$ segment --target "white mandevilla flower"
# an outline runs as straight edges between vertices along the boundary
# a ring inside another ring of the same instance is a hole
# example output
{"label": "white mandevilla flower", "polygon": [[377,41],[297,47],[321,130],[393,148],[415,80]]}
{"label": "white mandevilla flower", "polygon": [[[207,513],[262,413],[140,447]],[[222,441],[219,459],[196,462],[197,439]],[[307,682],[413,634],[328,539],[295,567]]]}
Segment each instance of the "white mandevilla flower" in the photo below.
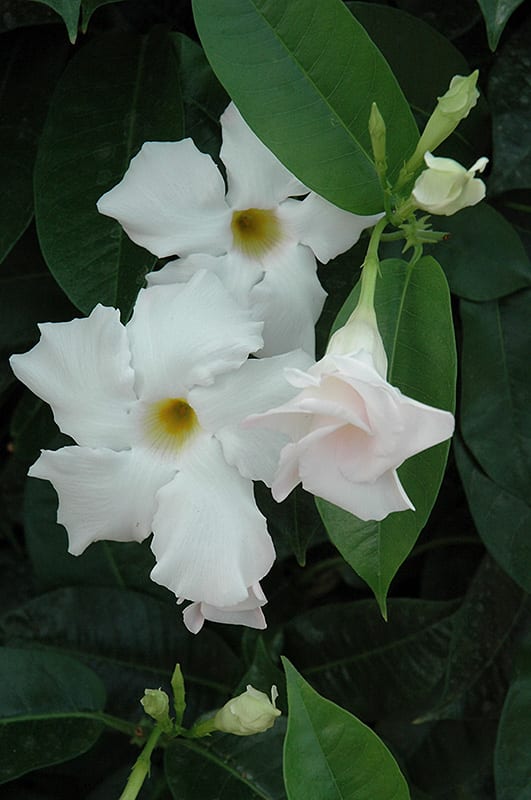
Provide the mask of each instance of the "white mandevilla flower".
{"label": "white mandevilla flower", "polygon": [[453,433],[454,421],[451,413],[424,404],[405,396],[386,381],[387,360],[374,314],[359,308],[345,326],[335,333],[325,356],[308,370],[286,369],[287,380],[300,391],[296,397],[281,406],[249,418],[245,424],[271,427],[289,435],[293,441],[282,449],[277,475],[272,485],[273,496],[280,503],[300,481],[306,490],[335,504],[364,520],[381,520],[390,513],[414,508],[400,482],[396,470],[409,457],[449,438]]}
{"label": "white mandevilla flower", "polygon": [[480,179],[475,177],[476,172],[483,172],[488,162],[486,157],[479,158],[468,171],[460,164],[453,159],[437,157],[428,152],[424,156],[427,167],[416,180],[412,193],[412,197],[417,207],[432,214],[450,216],[464,208],[478,203],[485,197],[486,189],[484,182]]}
{"label": "white mandevilla flower", "polygon": [[122,325],[117,310],[97,305],[88,318],[40,325],[41,339],[30,352],[10,357],[13,371],[32,391],[51,405],[59,429],[74,438],[78,445],[43,452],[28,474],[51,481],[59,495],[58,520],[67,528],[70,553],[80,555],[90,543],[99,540],[142,541],[153,531],[151,546],[157,560],[150,576],[182,598],[194,601],[189,628],[197,632],[205,618],[265,628],[261,606],[266,602],[258,583],[272,565],[275,553],[265,522],[254,501],[252,479],[272,481],[282,439],[240,429],[240,419],[293,395],[293,389],[286,393],[283,367],[295,363],[305,366],[311,360],[303,351],[267,359],[248,359],[248,355],[262,346],[261,325],[236,303],[214,274],[200,271],[188,283],[153,287],[140,291],[130,323]]}
{"label": "white mandevilla flower", "polygon": [[[176,255],[182,257],[151,276],[150,283],[163,283],[185,280],[197,269],[205,268],[206,262],[193,256],[199,254],[209,254],[208,268],[214,270],[238,300],[251,308],[254,318],[264,322],[262,355],[272,355],[300,347],[314,354],[314,326],[320,314],[326,295],[317,278],[315,257],[324,263],[356,243],[362,230],[375,224],[381,215],[363,217],[341,210],[309,190],[288,171],[254,134],[231,102],[221,118],[223,142],[220,155],[226,168],[227,192],[221,174],[211,158],[198,150],[190,138],[175,142],[147,142],[133,159],[122,181],[101,197],[97,204],[100,212],[118,220],[131,239],[159,257]],[[302,202],[292,197],[308,195]]]}
{"label": "white mandevilla flower", "polygon": [[248,684],[245,692],[227,702],[217,713],[214,718],[215,730],[241,736],[252,735],[266,731],[274,725],[276,719],[281,715],[281,711],[275,707],[275,703],[279,693],[274,685],[271,690],[271,699],[264,693]]}

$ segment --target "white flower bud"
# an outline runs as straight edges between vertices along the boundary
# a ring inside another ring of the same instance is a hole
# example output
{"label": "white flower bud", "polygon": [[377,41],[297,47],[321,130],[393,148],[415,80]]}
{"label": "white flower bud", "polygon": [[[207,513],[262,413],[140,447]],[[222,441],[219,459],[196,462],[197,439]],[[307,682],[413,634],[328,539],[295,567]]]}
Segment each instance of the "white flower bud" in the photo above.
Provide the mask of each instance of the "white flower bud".
{"label": "white flower bud", "polygon": [[430,213],[449,216],[466,207],[474,205],[481,201],[485,196],[486,188],[483,180],[474,177],[476,172],[483,172],[488,162],[488,158],[482,157],[468,170],[453,159],[437,157],[428,152],[424,155],[427,168],[417,179],[412,192],[412,197],[417,207]]}
{"label": "white flower bud", "polygon": [[382,340],[378,328],[374,308],[358,305],[345,325],[336,331],[331,337],[327,346],[326,355],[353,355],[364,351],[371,356],[375,369],[385,379],[387,372],[387,358]]}
{"label": "white flower bud", "polygon": [[263,732],[272,727],[277,717],[281,715],[281,711],[275,707],[275,702],[278,695],[277,688],[273,686],[271,692],[271,701],[265,693],[259,691],[248,685],[245,692],[237,697],[230,700],[216,713],[214,720],[214,725],[216,730],[241,736],[251,735]]}
{"label": "white flower bud", "polygon": [[150,716],[161,726],[163,730],[170,730],[172,726],[169,714],[169,698],[166,692],[160,689],[152,689],[146,688],[140,702],[143,707],[146,714]]}

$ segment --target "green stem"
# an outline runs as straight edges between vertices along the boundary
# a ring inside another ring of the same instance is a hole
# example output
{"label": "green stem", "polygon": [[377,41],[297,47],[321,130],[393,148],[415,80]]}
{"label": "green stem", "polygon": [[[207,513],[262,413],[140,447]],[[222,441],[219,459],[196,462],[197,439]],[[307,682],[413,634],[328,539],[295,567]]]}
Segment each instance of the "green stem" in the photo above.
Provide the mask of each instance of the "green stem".
{"label": "green stem", "polygon": [[150,771],[151,760],[151,756],[163,731],[157,724],[152,730],[148,739],[142,751],[138,757],[134,765],[124,790],[119,799],[120,800],[135,800],[142,787],[143,784]]}
{"label": "green stem", "polygon": [[188,732],[183,731],[181,734],[187,738],[200,738],[205,736],[217,729],[215,725],[215,717],[212,717],[194,724]]}
{"label": "green stem", "polygon": [[359,297],[358,307],[363,307],[372,310],[374,309],[374,297],[376,281],[378,275],[379,265],[378,250],[382,233],[388,223],[386,218],[382,218],[376,225],[372,231],[365,260],[362,268],[360,298]]}

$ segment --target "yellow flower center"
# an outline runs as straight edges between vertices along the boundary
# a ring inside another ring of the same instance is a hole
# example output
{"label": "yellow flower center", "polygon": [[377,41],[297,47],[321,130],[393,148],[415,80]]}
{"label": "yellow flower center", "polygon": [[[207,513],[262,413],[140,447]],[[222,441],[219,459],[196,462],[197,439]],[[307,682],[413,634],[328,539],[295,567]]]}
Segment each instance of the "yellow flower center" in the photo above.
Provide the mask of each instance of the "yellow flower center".
{"label": "yellow flower center", "polygon": [[200,425],[194,410],[184,398],[168,398],[151,404],[146,418],[147,430],[150,439],[155,446],[166,451],[179,451],[200,429]]}
{"label": "yellow flower center", "polygon": [[233,244],[235,248],[251,258],[259,258],[272,249],[281,241],[282,231],[280,222],[274,210],[252,208],[233,212],[231,226],[233,237]]}

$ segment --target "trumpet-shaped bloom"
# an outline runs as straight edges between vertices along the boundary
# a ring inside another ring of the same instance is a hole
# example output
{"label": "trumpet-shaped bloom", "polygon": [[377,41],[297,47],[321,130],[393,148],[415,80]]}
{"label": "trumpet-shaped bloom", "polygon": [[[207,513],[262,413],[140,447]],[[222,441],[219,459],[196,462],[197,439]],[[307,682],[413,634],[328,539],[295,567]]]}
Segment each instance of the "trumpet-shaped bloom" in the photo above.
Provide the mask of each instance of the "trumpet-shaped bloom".
{"label": "trumpet-shaped bloom", "polygon": [[454,421],[451,413],[424,404],[405,396],[385,379],[386,359],[379,332],[366,311],[360,310],[343,329],[333,336],[326,355],[308,370],[286,369],[287,380],[300,392],[285,404],[249,418],[245,424],[264,426],[286,433],[293,440],[282,449],[277,476],[272,485],[273,496],[280,503],[300,481],[304,488],[365,520],[381,520],[394,511],[414,509],[395,471],[409,457],[449,438],[453,434]]}
{"label": "trumpet-shaped bloom", "polygon": [[450,216],[464,208],[478,203],[485,197],[486,189],[484,182],[480,179],[475,177],[476,172],[483,172],[488,162],[487,158],[483,157],[477,160],[468,171],[464,167],[453,159],[437,157],[428,152],[424,155],[427,167],[416,180],[412,193],[412,197],[419,208],[433,214]]}
{"label": "trumpet-shaped bloom", "polygon": [[[257,599],[254,616],[240,612],[249,603],[250,591],[269,570],[274,560],[274,547],[253,496],[252,479],[271,481],[282,439],[239,428],[239,421],[252,411],[260,411],[292,394],[282,377],[285,365],[308,363],[308,357],[301,352],[258,361],[247,356],[262,347],[261,326],[239,307],[213,273],[198,272],[187,284],[141,290],[130,323],[122,326],[117,310],[98,305],[88,318],[40,325],[41,339],[31,351],[10,358],[15,375],[51,406],[60,429],[75,439],[77,445],[43,452],[28,474],[51,481],[59,496],[58,520],[67,529],[70,553],[78,555],[94,540],[141,541],[153,533],[151,546],[157,560],[150,577],[203,609],[202,618],[257,624],[265,598],[255,588],[251,596]],[[201,628],[196,612],[192,629]]]}
{"label": "trumpet-shaped bloom", "polygon": [[[227,186],[213,160],[198,150],[191,139],[174,142],[147,142],[133,159],[122,181],[99,199],[99,212],[118,220],[130,238],[159,257],[179,256],[187,260],[176,262],[151,278],[153,283],[180,280],[179,269],[186,275],[198,268],[196,260],[185,258],[199,254],[211,255],[210,266],[251,310],[255,319],[264,322],[262,355],[272,355],[301,347],[311,354],[314,349],[314,326],[320,314],[326,295],[317,278],[315,257],[324,263],[356,243],[363,229],[374,225],[381,215],[362,217],[342,210],[312,192],[293,176],[254,134],[231,102],[221,118],[223,142],[220,155],[226,168]],[[303,201],[292,198],[307,194]]]}

